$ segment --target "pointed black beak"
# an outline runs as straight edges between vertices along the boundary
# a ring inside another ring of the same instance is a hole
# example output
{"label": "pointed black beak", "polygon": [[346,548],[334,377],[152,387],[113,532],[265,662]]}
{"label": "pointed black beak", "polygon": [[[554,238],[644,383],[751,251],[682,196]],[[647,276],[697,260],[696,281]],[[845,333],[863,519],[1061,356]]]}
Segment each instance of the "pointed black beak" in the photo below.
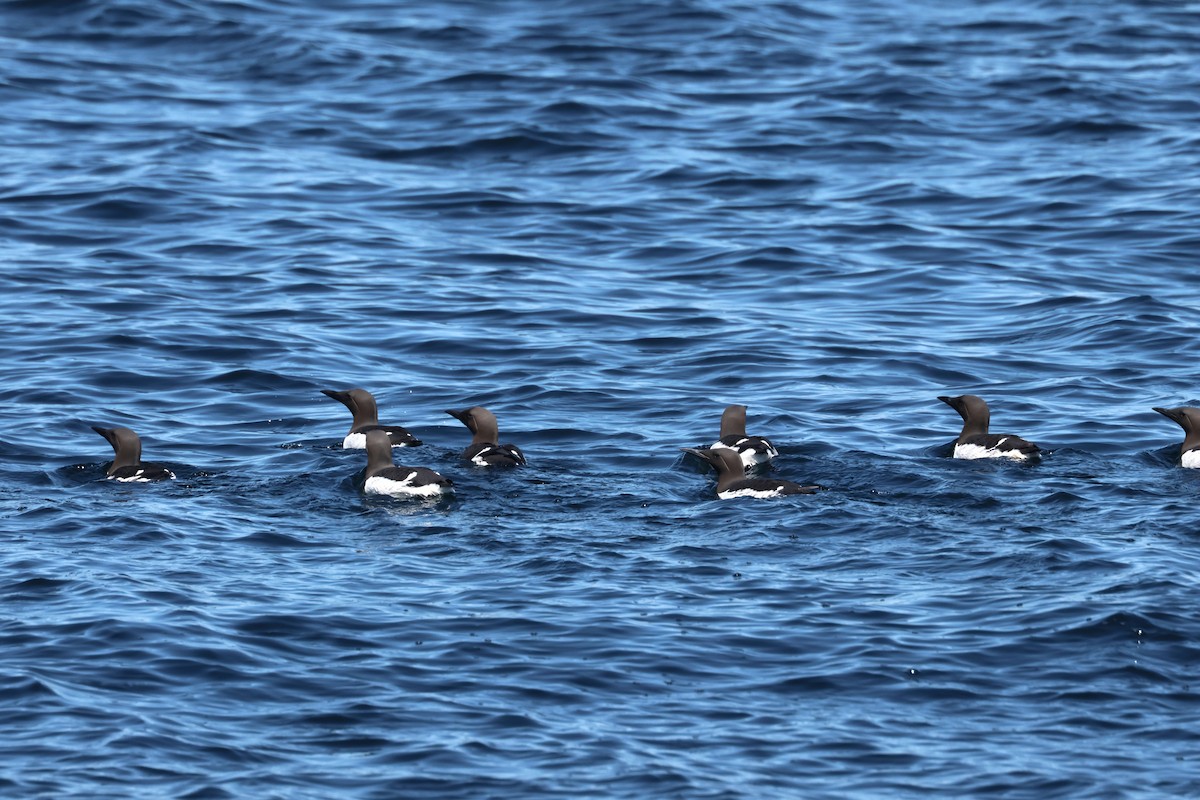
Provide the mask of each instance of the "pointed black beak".
{"label": "pointed black beak", "polygon": [[447,410],[444,412],[455,418],[465,425],[474,434],[476,430],[473,418],[469,413],[470,409],[465,409],[461,410]]}
{"label": "pointed black beak", "polygon": [[955,410],[964,420],[966,419],[965,406],[962,397],[938,396],[937,399],[945,403]]}
{"label": "pointed black beak", "polygon": [[331,398],[336,400],[344,405],[353,412],[355,411],[354,402],[348,391],[321,390],[322,393]]}
{"label": "pointed black beak", "polygon": [[1169,408],[1153,407],[1153,410],[1174,421],[1182,427],[1184,424],[1184,417],[1183,410],[1179,408]]}
{"label": "pointed black beak", "polygon": [[717,466],[717,461],[715,455],[712,450],[686,447],[682,447],[680,450],[691,455],[712,466]]}
{"label": "pointed black beak", "polygon": [[106,439],[115,451],[117,447],[117,443],[114,432],[114,429],[108,429],[95,426],[91,426],[94,431]]}

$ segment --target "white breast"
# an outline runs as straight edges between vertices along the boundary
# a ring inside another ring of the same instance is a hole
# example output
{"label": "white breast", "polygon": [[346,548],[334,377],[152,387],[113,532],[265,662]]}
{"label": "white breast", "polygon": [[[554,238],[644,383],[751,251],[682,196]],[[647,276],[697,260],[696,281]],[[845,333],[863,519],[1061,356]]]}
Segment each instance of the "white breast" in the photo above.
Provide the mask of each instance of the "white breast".
{"label": "white breast", "polygon": [[739,490],[730,490],[718,493],[718,499],[732,499],[744,497],[749,497],[763,499],[777,497],[781,495],[780,489],[763,490],[749,489],[741,489]]}
{"label": "white breast", "polygon": [[[974,444],[956,444],[953,455],[954,458],[972,460],[986,458],[1008,458],[1016,460],[1026,460],[1027,456],[1019,450],[1001,450],[994,448],[987,448]],[[1002,439],[1000,443],[1007,441]]]}
{"label": "white breast", "polygon": [[1190,450],[1182,454],[1181,465],[1186,468],[1200,468],[1200,450]]}
{"label": "white breast", "polygon": [[[342,445],[343,449],[365,449],[366,445],[366,435],[363,433],[350,433],[344,439]],[[406,447],[407,445],[393,441],[391,446],[394,448]]]}
{"label": "white breast", "polygon": [[419,486],[412,486],[412,474],[400,482],[377,476],[373,476],[367,479],[364,485],[364,492],[372,494],[380,494],[401,497],[430,497],[437,496],[443,493],[445,487],[436,483]]}

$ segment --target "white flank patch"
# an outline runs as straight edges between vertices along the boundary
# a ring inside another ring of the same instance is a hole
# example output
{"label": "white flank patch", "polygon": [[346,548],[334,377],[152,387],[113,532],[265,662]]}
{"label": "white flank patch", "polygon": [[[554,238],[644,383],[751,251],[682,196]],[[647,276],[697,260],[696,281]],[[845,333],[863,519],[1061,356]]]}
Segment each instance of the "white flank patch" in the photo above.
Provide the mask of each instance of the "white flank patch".
{"label": "white flank patch", "polygon": [[[489,467],[494,465],[486,459],[491,456],[499,456],[506,459],[510,459],[514,464],[521,465],[526,463],[522,455],[508,447],[495,445],[489,445],[471,458],[471,463],[480,466]],[[499,466],[509,466],[504,461],[500,461]]]}
{"label": "white flank patch", "polygon": [[[1026,460],[1027,456],[1019,450],[999,450],[995,448],[987,448],[973,444],[957,444],[954,449],[953,458],[970,460],[988,458],[1008,458],[1016,460]],[[1008,440],[1002,438],[1001,443]]]}
{"label": "white flank patch", "polygon": [[781,495],[781,487],[776,489],[766,490],[744,489],[727,491],[718,493],[718,499],[732,499],[744,497],[749,497],[763,499],[777,497]]}
{"label": "white flank patch", "polygon": [[[122,477],[118,478],[110,475],[108,479],[114,479],[120,482],[152,482],[152,479],[145,477],[145,470],[140,470],[133,475],[126,477]],[[167,474],[169,479],[175,479],[176,475],[168,470]]]}
{"label": "white flank patch", "polygon": [[377,476],[373,476],[367,479],[364,485],[365,493],[410,497],[430,497],[442,494],[445,488],[441,485],[434,483],[421,486],[412,486],[412,480],[413,476],[411,475],[402,481],[396,481]]}
{"label": "white flank patch", "polygon": [[773,448],[764,453],[753,449],[744,450],[740,452],[740,456],[743,463],[747,468],[753,467],[770,461],[777,454]]}
{"label": "white flank patch", "polygon": [[744,467],[748,469],[767,462],[779,454],[773,446],[768,445],[764,453],[752,448],[740,450],[740,445],[747,440],[742,438],[733,447],[719,441],[711,445],[708,449],[720,450],[725,449],[738,451],[739,455]]}
{"label": "white flank patch", "polygon": [[1186,468],[1200,468],[1200,450],[1190,450],[1182,454],[1181,461],[1181,465]]}
{"label": "white flank patch", "polygon": [[[350,433],[344,439],[342,445],[343,449],[366,449],[366,435],[363,433]],[[392,441],[392,448],[408,447],[405,443]]]}

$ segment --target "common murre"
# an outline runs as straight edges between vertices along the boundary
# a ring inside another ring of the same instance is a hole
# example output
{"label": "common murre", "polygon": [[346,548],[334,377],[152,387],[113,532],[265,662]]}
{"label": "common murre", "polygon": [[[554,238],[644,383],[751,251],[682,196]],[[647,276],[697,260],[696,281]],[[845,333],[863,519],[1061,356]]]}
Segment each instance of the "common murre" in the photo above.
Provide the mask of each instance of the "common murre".
{"label": "common murre", "polygon": [[374,429],[366,432],[364,437],[368,460],[363,489],[367,494],[380,494],[398,497],[434,497],[453,492],[453,482],[430,468],[399,466],[394,463],[391,442],[386,431]]}
{"label": "common murre", "polygon": [[729,448],[712,449],[680,448],[685,452],[690,453],[713,466],[717,473],[716,493],[719,499],[729,499],[741,497],[770,498],[783,495],[806,494],[818,491],[821,487],[814,485],[802,485],[788,480],[769,478],[746,478],[743,463],[737,452]]}
{"label": "common murre", "polygon": [[746,406],[735,404],[727,407],[722,414],[719,440],[711,445],[710,449],[728,448],[737,452],[747,471],[778,456],[778,451],[772,443],[764,437],[746,435]]}
{"label": "common murre", "polygon": [[345,449],[360,449],[365,447],[365,433],[371,430],[382,430],[387,434],[393,447],[411,447],[421,445],[421,441],[402,426],[385,426],[379,424],[376,400],[371,393],[361,388],[355,388],[343,391],[320,390],[326,395],[340,402],[348,408],[353,415],[352,425],[342,444]]}
{"label": "common murre", "polygon": [[526,464],[526,458],[520,449],[513,444],[498,444],[498,423],[495,415],[486,408],[477,406],[458,411],[447,409],[446,413],[461,421],[473,434],[472,443],[462,452],[462,458],[480,466],[514,466]]}
{"label": "common murre", "polygon": [[132,430],[124,427],[108,428],[92,426],[94,430],[108,441],[114,450],[114,458],[107,470],[107,478],[123,482],[145,482],[174,479],[175,475],[170,469],[159,464],[141,462],[141,444],[139,436]]}
{"label": "common murre", "polygon": [[954,444],[953,457],[960,459],[1005,458],[1024,460],[1040,456],[1042,450],[1035,444],[1014,435],[988,433],[990,414],[987,404],[982,398],[974,395],[964,395],[956,397],[939,396],[938,399],[954,408],[964,420],[963,428]]}
{"label": "common murre", "polygon": [[1200,408],[1190,407],[1167,408],[1153,407],[1155,411],[1176,422],[1184,431],[1185,437],[1180,447],[1180,463],[1183,468],[1200,468]]}

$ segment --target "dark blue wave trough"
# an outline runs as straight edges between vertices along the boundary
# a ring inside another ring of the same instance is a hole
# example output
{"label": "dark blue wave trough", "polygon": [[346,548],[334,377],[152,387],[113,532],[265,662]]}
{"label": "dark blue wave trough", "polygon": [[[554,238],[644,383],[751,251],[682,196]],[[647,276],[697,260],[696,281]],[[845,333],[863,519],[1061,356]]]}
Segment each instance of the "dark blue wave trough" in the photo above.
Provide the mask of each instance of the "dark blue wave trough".
{"label": "dark blue wave trough", "polygon": [[[0,315],[0,796],[65,798],[846,797],[1163,798],[1200,796],[1197,473],[1177,466],[1179,430],[1151,408],[1200,404],[1197,297],[1200,14],[1185,4],[997,0],[981,4],[658,2],[305,3],[298,0],[24,2],[5,2],[0,65]],[[339,449],[349,415],[319,390],[354,386],[374,391],[384,421],[406,426],[426,444],[402,457],[452,477],[457,496],[431,505],[362,496],[363,454]],[[728,403],[749,405],[749,428],[781,448],[770,475],[826,488],[817,495],[718,502],[711,475],[678,450],[711,444]],[[1038,464],[955,461],[946,455],[961,422],[937,395],[985,396],[996,432],[1016,432],[1053,452]],[[443,410],[486,405],[531,463],[502,473],[461,463],[469,433]],[[90,426],[129,426],[178,480],[145,486],[104,481],[110,448]]]}

